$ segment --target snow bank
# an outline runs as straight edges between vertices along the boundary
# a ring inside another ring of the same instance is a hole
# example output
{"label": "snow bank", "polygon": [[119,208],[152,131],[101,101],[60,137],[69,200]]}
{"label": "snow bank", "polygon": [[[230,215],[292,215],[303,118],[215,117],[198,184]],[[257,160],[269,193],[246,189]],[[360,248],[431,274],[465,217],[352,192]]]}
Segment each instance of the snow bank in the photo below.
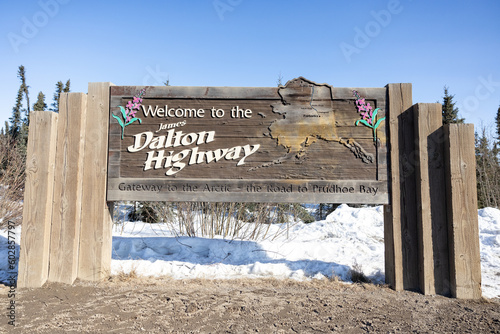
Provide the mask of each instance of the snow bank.
{"label": "snow bank", "polygon": [[[346,205],[342,205],[323,221],[314,222],[310,224],[299,223],[292,226],[288,232],[280,231],[279,236],[273,240],[247,241],[182,237],[176,238],[161,224],[125,223],[122,230],[114,232],[113,247],[112,273],[136,271],[139,275],[167,275],[177,278],[216,278],[263,277],[270,276],[297,279],[320,278],[336,276],[343,280],[349,280],[348,270],[355,264],[360,265],[364,273],[375,282],[379,283],[383,282],[384,255],[382,206],[374,208],[351,208]],[[286,225],[273,225],[267,236],[273,236],[281,230],[286,229]]]}
{"label": "snow bank", "polygon": [[481,256],[482,288],[483,296],[489,298],[500,297],[500,210],[492,208],[486,208],[478,210],[479,226],[479,233]]}
{"label": "snow bank", "polygon": [[[355,264],[359,265],[366,276],[376,283],[383,283],[384,276],[383,207],[365,208],[353,208],[342,204],[324,220],[308,224],[298,223],[286,229],[287,225],[271,225],[266,239],[261,241],[251,241],[180,237],[175,237],[175,232],[168,231],[166,225],[127,222],[122,225],[115,225],[113,229],[112,274],[135,272],[140,275],[149,276],[167,275],[177,279],[190,278],[211,278],[215,279],[268,277],[287,278],[302,280],[336,276],[345,281],[349,280],[349,271]],[[482,280],[483,295],[489,298],[500,297],[500,209],[486,208],[478,211],[481,254]],[[6,283],[9,277],[7,239],[7,230],[2,230],[0,236],[0,281]],[[17,246],[15,254],[19,255],[20,227],[15,229]]]}

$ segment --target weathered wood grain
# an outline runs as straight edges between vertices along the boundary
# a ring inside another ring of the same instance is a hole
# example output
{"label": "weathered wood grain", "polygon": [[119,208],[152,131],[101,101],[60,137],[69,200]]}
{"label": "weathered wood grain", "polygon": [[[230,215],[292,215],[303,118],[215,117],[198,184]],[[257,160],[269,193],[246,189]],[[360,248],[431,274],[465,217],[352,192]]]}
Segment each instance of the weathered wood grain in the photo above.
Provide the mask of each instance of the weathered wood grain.
{"label": "weathered wood grain", "polygon": [[[202,152],[248,145],[259,146],[258,150],[246,159],[244,165],[235,166],[238,161],[225,159],[215,162],[190,165],[169,178],[200,179],[207,178],[237,180],[265,179],[356,180],[376,180],[388,182],[385,121],[381,122],[376,134],[379,139],[375,144],[373,131],[365,126],[355,124],[361,117],[357,110],[353,93],[355,89],[375,108],[379,108],[378,118],[382,120],[386,112],[386,88],[333,88],[325,84],[317,84],[302,78],[289,81],[286,87],[274,88],[204,87],[111,87],[110,108],[109,180],[134,177],[142,179],[166,177],[165,172],[171,167],[144,170],[148,152],[153,151],[156,158],[161,150],[166,156],[173,156],[181,150],[190,150],[196,147]],[[138,152],[128,152],[127,148],[132,146],[138,138],[134,136],[149,130],[156,136],[167,136],[168,129],[160,129],[160,125],[175,125],[174,131],[185,136],[213,130],[216,136],[212,142],[195,145],[146,148]],[[113,115],[123,119],[119,106],[125,107],[142,88],[147,89],[142,105],[146,110],[160,108],[167,110],[180,108],[205,111],[189,117],[153,117],[141,108],[135,116],[142,119],[124,127],[122,140],[122,127]],[[240,110],[252,110],[251,117],[232,117],[231,109],[237,106]],[[212,117],[211,108],[226,110],[223,117]],[[359,195],[353,203],[367,203],[373,200]],[[363,161],[361,156],[366,155],[372,162]],[[387,193],[380,203],[388,203]],[[119,199],[110,193],[108,199]],[[197,199],[194,193],[192,199]],[[164,159],[162,165],[168,160]]]}
{"label": "weathered wood grain", "polygon": [[[111,96],[124,96],[131,99],[138,91],[144,88],[147,92],[147,96],[153,98],[175,98],[198,99],[220,98],[227,99],[242,99],[249,98],[263,100],[267,99],[272,100],[278,99],[278,87],[213,87],[169,86],[116,86],[111,88]],[[367,88],[345,87],[333,87],[333,94],[335,99],[353,99],[352,90],[357,90],[363,96],[372,96],[378,100],[385,99],[386,95],[386,88]]]}
{"label": "weathered wood grain", "polygon": [[477,195],[474,126],[470,124],[448,124],[444,126],[445,134],[445,143],[447,194],[448,226],[449,232],[448,237],[449,241],[450,263],[451,293],[453,297],[464,299],[481,299],[481,273],[479,239],[477,207]]}
{"label": "weathered wood grain", "polygon": [[414,182],[412,153],[414,153],[413,138],[413,117],[411,113],[412,99],[412,85],[408,83],[387,85],[388,102],[388,135],[390,158],[390,205],[385,206],[384,213],[385,259],[385,270],[386,282],[397,291],[408,289],[418,288],[418,274],[411,266],[417,268],[416,225],[412,223],[416,218],[415,205],[415,198],[410,193],[415,191]]}
{"label": "weathered wood grain", "polygon": [[88,89],[86,122],[84,144],[85,155],[83,163],[82,215],[81,220],[78,278],[85,280],[99,280],[110,273],[112,233],[112,221],[106,200],[108,141],[109,115],[109,94],[111,83],[89,83]]}
{"label": "weathered wood grain", "polygon": [[84,145],[83,136],[86,120],[86,113],[87,95],[83,93],[64,93],[60,96],[57,147],[55,160],[54,197],[53,202],[50,257],[49,281],[72,284],[77,277],[78,265],[78,258],[82,204],[82,182]]}
{"label": "weathered wood grain", "polygon": [[57,126],[58,114],[47,111],[33,111],[30,115],[30,129],[28,139],[23,217],[17,287],[40,287],[47,281],[49,270],[49,257],[53,191],[54,183],[54,172],[57,132]]}
{"label": "weathered wood grain", "polygon": [[304,203],[355,203],[360,193],[364,193],[368,205],[386,202],[387,183],[382,181],[368,181],[360,182],[343,180],[334,182],[321,180],[246,180],[242,181],[205,179],[182,179],[168,180],[164,178],[140,180],[133,178],[121,178],[119,179],[111,179],[108,186],[108,197],[112,200],[116,198],[125,198],[125,200],[149,200],[154,199],[164,201],[205,201],[212,202],[215,198],[222,202],[275,202],[284,203],[293,202],[299,199]]}
{"label": "weathered wood grain", "polygon": [[419,269],[420,273],[419,279],[420,289],[424,294],[429,295],[438,294],[447,296],[450,292],[449,281],[448,236],[446,210],[446,190],[444,166],[444,135],[442,125],[442,104],[426,104],[420,103],[413,106],[415,116],[416,160],[417,210],[418,244]]}

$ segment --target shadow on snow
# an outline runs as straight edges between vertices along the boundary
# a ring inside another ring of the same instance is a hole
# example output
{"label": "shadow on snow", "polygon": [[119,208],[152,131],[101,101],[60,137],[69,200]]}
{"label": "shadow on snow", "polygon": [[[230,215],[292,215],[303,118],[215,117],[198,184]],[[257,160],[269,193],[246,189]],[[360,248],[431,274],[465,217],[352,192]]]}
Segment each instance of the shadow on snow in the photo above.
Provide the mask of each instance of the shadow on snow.
{"label": "shadow on snow", "polygon": [[350,267],[339,263],[307,259],[303,260],[290,260],[286,258],[287,254],[263,249],[258,243],[251,241],[213,239],[193,237],[120,237],[114,236],[113,243],[112,260],[145,260],[153,263],[159,260],[164,261],[181,262],[193,265],[207,265],[222,264],[232,266],[251,266],[253,271],[258,271],[255,275],[272,277],[273,269],[262,265],[270,264],[275,265],[284,264],[288,270],[295,272],[303,271],[304,276],[313,277],[319,273],[327,277],[336,275],[345,280],[349,280],[348,274]]}

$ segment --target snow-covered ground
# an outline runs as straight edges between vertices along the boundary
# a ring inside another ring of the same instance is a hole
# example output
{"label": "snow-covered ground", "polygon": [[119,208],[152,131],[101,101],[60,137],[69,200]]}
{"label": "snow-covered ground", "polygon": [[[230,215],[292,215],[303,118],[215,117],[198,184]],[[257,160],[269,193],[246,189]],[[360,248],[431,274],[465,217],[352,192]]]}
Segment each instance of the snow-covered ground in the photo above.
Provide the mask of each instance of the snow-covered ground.
{"label": "snow-covered ground", "polygon": [[479,222],[479,232],[481,256],[482,288],[483,296],[489,298],[500,297],[500,210],[492,208],[486,208],[478,210]]}
{"label": "snow-covered ground", "polygon": [[[140,275],[149,276],[167,275],[176,278],[217,278],[266,277],[289,278],[301,280],[336,276],[342,280],[349,280],[349,270],[355,266],[375,283],[383,283],[384,277],[383,209],[380,205],[374,208],[352,208],[346,205],[341,205],[324,220],[307,224],[299,223],[289,226],[288,232],[285,225],[272,225],[264,240],[252,241],[181,237],[177,237],[163,224],[151,224],[127,222],[121,225],[115,225],[113,235],[112,274],[135,272]],[[478,210],[480,235],[483,295],[489,298],[500,297],[500,210],[489,208]],[[7,231],[0,231],[0,257],[7,260]],[[8,264],[4,261],[0,261],[0,281],[5,281],[8,277]],[[19,254],[18,246],[15,254]],[[19,227],[16,232],[20,235]]]}

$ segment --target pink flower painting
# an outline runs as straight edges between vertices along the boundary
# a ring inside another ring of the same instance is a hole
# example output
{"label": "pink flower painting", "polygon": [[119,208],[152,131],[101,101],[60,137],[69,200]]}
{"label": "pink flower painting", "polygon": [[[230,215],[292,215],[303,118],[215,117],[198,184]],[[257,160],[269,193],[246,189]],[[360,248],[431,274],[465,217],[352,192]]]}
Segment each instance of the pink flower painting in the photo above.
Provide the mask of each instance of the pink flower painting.
{"label": "pink flower painting", "polygon": [[373,109],[371,105],[365,101],[365,98],[362,98],[356,90],[353,90],[353,94],[356,98],[356,107],[360,113],[361,119],[356,121],[355,124],[357,127],[360,123],[372,129],[374,142],[377,142],[377,134],[376,129],[380,126],[381,122],[385,120],[385,117],[377,119],[377,115],[380,108]]}
{"label": "pink flower painting", "polygon": [[132,101],[128,101],[125,107],[121,106],[117,106],[120,108],[122,118],[116,115],[112,115],[118,122],[122,128],[122,133],[121,138],[123,141],[124,135],[124,131],[125,127],[131,124],[136,121],[142,124],[142,119],[135,117],[138,110],[139,110],[143,100],[143,96],[145,95],[145,89],[142,89],[137,96],[134,96]]}

